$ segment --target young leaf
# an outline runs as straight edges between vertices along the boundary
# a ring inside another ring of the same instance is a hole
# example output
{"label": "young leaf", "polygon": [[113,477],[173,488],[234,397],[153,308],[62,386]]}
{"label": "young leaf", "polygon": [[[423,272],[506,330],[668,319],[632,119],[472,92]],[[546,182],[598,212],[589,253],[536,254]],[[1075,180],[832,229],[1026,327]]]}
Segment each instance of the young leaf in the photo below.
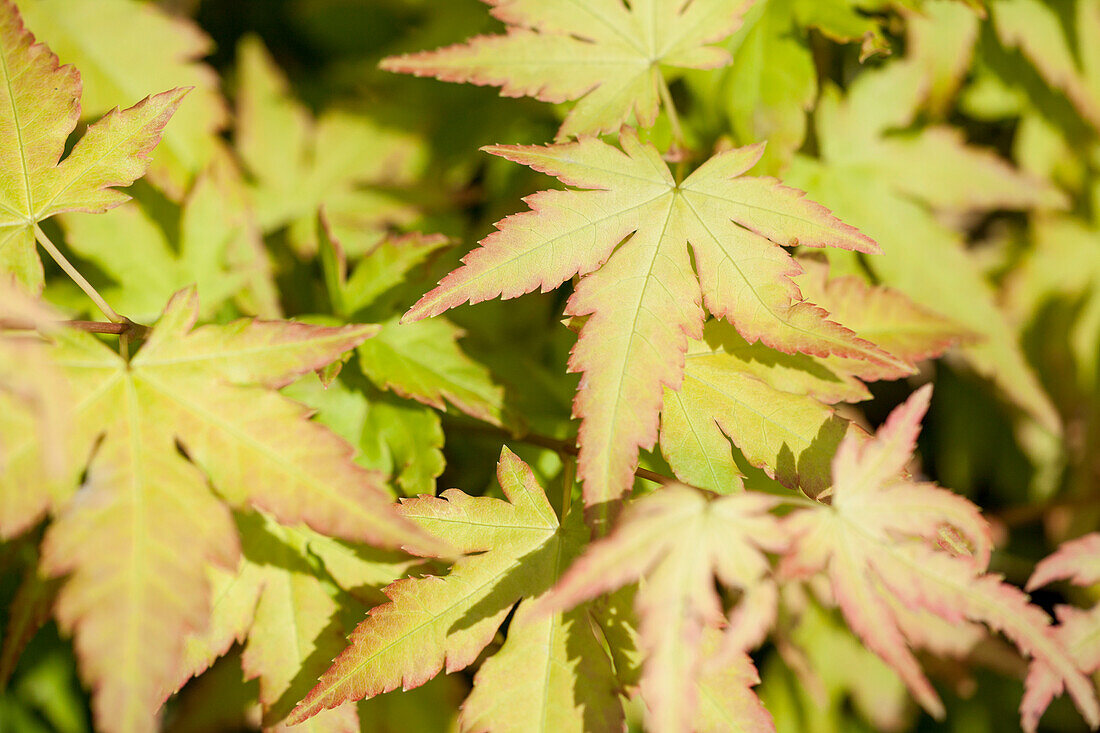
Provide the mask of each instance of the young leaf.
{"label": "young leaf", "polygon": [[[1100,710],[1091,686],[1049,628],[1050,619],[1018,589],[985,572],[990,552],[989,529],[976,507],[963,498],[932,485],[916,483],[899,477],[910,458],[932,392],[929,384],[894,411],[872,441],[863,443],[851,438],[843,441],[834,458],[832,504],[794,511],[784,522],[795,540],[785,564],[788,572],[801,577],[824,571],[846,621],[869,648],[894,667],[924,709],[939,718],[945,713],[941,702],[910,650],[910,645],[926,645],[941,635],[942,623],[929,623],[920,614],[957,626],[967,621],[980,622],[1003,633],[1025,654],[1033,658],[1033,670],[1042,669],[1067,688],[1090,724],[1100,723]],[[947,528],[973,548],[972,556],[956,555],[944,549],[942,532]],[[1031,714],[1022,708],[1025,727]]]}
{"label": "young leaf", "polygon": [[[88,333],[60,331],[50,355],[62,367],[71,386],[74,445],[68,457],[78,470],[88,465],[85,486],[48,497],[59,516],[46,532],[41,566],[48,576],[70,575],[58,598],[57,616],[62,628],[73,633],[85,679],[97,689],[94,703],[99,724],[107,731],[150,728],[164,691],[172,687],[185,632],[206,627],[209,602],[206,564],[236,567],[238,537],[225,505],[211,492],[210,484],[233,505],[261,507],[285,523],[305,522],[335,536],[394,547],[404,545],[440,552],[440,543],[394,513],[375,475],[356,468],[348,459],[348,447],[306,416],[305,409],[270,391],[301,374],[324,366],[371,334],[371,327],[323,328],[291,323],[240,322],[192,329],[197,310],[195,293],[184,291],[171,301],[142,349],[129,363]],[[28,481],[19,490],[42,493],[48,485],[31,470],[43,447],[30,434],[13,447],[13,459]],[[8,537],[38,520],[44,506],[10,519],[0,530]]]}
{"label": "young leaf", "polygon": [[746,2],[726,0],[634,0],[627,5],[621,0],[600,0],[580,4],[566,0],[484,0],[493,7],[492,15],[509,25],[507,34],[475,37],[466,43],[432,51],[383,59],[382,69],[444,80],[502,87],[502,96],[530,96],[550,103],[580,100],[564,121],[557,138],[614,132],[633,117],[641,127],[653,126],[661,101],[668,102],[668,88],[662,67],[708,69],[722,66],[730,61],[727,51],[708,45],[725,39],[739,27]]}
{"label": "young leaf", "polygon": [[[1100,582],[1100,533],[1093,533],[1062,544],[1056,552],[1039,563],[1027,584],[1029,591],[1063,578],[1083,587]],[[1058,605],[1055,610],[1060,623],[1056,633],[1084,673],[1093,675],[1100,667],[1100,602],[1088,610],[1082,610],[1066,605]],[[1028,677],[1027,695],[1021,705],[1027,728],[1032,729],[1037,727],[1039,719],[1053,698],[1064,691],[1065,685],[1054,670],[1044,665],[1034,665]]]}
{"label": "young leaf", "polygon": [[13,0],[0,0],[0,205],[0,272],[10,273],[29,290],[38,291],[43,287],[43,270],[35,250],[36,223],[63,211],[103,212],[126,201],[128,197],[112,188],[128,185],[146,173],[150,153],[187,90],[177,89],[152,96],[121,112],[116,108],[91,126],[64,161],[60,160],[68,138],[80,116],[81,75],[71,66],[58,67],[58,58],[26,29]]}
{"label": "young leaf", "polygon": [[738,653],[731,657],[723,647],[721,631],[705,627],[701,639],[701,673],[697,682],[698,705],[693,722],[693,730],[699,733],[725,733],[729,731],[741,731],[745,733],[775,733],[776,728],[771,716],[752,688],[760,683],[760,677],[751,659],[745,653]]}
{"label": "young leaf", "polygon": [[204,168],[219,145],[218,133],[229,118],[214,70],[198,61],[213,50],[212,40],[192,22],[176,14],[169,14],[158,6],[131,0],[73,0],[57,1],[21,0],[19,4],[29,28],[64,61],[80,69],[83,84],[82,117],[100,116],[122,101],[138,100],[158,90],[179,87],[193,87],[187,103],[180,109],[176,123],[166,130],[149,177],[174,200],[181,200],[194,176]]}
{"label": "young leaf", "polygon": [[866,252],[879,251],[873,241],[775,180],[742,176],[762,154],[761,146],[721,152],[678,184],[656,150],[628,131],[621,136],[622,151],[595,138],[555,146],[494,146],[487,151],[556,176],[568,185],[590,190],[543,191],[526,199],[533,210],[503,220],[489,237],[405,315],[408,321],[438,314],[467,301],[475,303],[498,296],[511,298],[539,288],[546,292],[576,274],[583,276],[566,308],[568,315],[590,316],[573,351],[569,369],[585,373],[573,409],[583,421],[580,430],[580,472],[589,508],[615,500],[630,488],[639,448],[654,445],[663,386],[676,390],[681,383],[687,339],[702,336],[703,302],[712,314],[732,322],[744,337],[786,352],[840,355],[875,361],[901,375],[911,369],[828,318],[826,312],[804,301],[791,278],[802,270],[780,245],[830,246]]}
{"label": "young leaf", "polygon": [[[297,725],[328,708],[402,687],[408,689],[422,685],[441,671],[454,672],[469,666],[489,643],[513,607],[520,601],[502,649],[478,674],[463,725],[466,730],[547,731],[613,730],[623,724],[611,664],[583,612],[546,618],[530,615],[531,602],[552,586],[586,540],[587,532],[575,512],[561,525],[529,467],[505,448],[498,466],[498,477],[508,501],[485,497],[471,497],[453,488],[438,496],[402,501],[401,514],[466,554],[445,577],[429,576],[398,581],[385,590],[391,602],[373,609],[352,635],[350,644],[286,721]],[[508,691],[518,687],[538,694],[512,696]],[[509,687],[493,686],[502,674],[510,680]]]}
{"label": "young leaf", "polygon": [[[787,545],[778,521],[767,512],[778,503],[775,498],[760,494],[742,493],[708,501],[702,492],[674,483],[627,506],[613,532],[590,546],[540,604],[545,611],[565,609],[643,578],[634,601],[640,620],[640,643],[646,655],[640,687],[649,707],[649,729],[663,731],[691,731],[698,701],[696,685],[703,679],[703,642],[707,627],[722,626],[726,621],[715,585],[715,576],[725,587],[743,594],[726,633],[725,645],[740,652],[760,644],[774,620],[777,600],[775,585],[766,577],[769,567],[764,551],[780,552]],[[739,714],[751,717],[752,706]],[[742,693],[736,699],[746,700],[753,697]]]}

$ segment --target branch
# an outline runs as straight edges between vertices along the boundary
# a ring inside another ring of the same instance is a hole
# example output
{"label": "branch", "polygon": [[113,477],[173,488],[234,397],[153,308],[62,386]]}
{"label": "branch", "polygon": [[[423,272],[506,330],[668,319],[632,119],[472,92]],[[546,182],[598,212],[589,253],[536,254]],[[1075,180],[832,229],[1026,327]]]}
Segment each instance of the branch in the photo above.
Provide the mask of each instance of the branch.
{"label": "branch", "polygon": [[[56,325],[92,333],[120,335],[125,335],[133,339],[143,338],[148,331],[148,327],[136,323],[124,318],[122,322],[105,322],[78,320],[57,321]],[[32,322],[0,318],[0,330],[19,330],[32,331],[37,330],[37,326]]]}

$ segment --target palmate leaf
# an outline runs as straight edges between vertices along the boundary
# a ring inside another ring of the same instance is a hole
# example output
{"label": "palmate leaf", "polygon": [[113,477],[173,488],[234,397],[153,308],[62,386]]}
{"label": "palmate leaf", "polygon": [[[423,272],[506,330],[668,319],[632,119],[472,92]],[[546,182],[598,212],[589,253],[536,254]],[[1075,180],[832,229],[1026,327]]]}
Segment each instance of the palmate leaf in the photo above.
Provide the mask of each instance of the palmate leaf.
{"label": "palmate leaf", "polygon": [[[938,718],[945,714],[942,703],[918,665],[909,646],[928,646],[944,636],[944,622],[955,627],[977,621],[1001,632],[1032,660],[1031,687],[1039,670],[1068,690],[1089,723],[1100,724],[1100,708],[1090,684],[1050,628],[1050,619],[1018,589],[1003,582],[999,576],[985,573],[990,551],[989,528],[974,505],[950,491],[900,478],[910,458],[932,390],[926,385],[893,413],[871,442],[845,439],[833,461],[834,482],[830,505],[796,510],[783,521],[795,541],[784,565],[794,577],[824,572],[845,620],[868,647],[893,667],[924,708]],[[973,548],[973,555],[956,555],[946,550],[942,532],[946,529]],[[1033,688],[1026,693],[1020,712],[1026,729],[1033,730],[1036,717]]]}
{"label": "palmate leaf", "polygon": [[[727,322],[708,321],[702,340],[689,342],[683,382],[679,390],[665,389],[661,416],[660,449],[678,477],[689,484],[727,494],[739,486],[739,473],[727,444],[731,440],[751,463],[785,485],[815,496],[832,484],[830,461],[842,438],[851,431],[862,432],[834,413],[830,403],[862,401],[870,396],[863,383],[884,376],[874,363],[834,356],[822,357],[777,352],[761,344],[748,344]],[[966,329],[918,306],[898,291],[870,285],[851,275],[827,280],[828,270],[822,263],[800,257],[805,273],[794,278],[808,300],[824,307],[832,316],[916,369],[916,361],[936,356],[970,333]]]}
{"label": "palmate leaf", "polygon": [[586,504],[591,508],[618,499],[631,485],[639,448],[654,445],[663,387],[679,388],[688,338],[701,338],[705,303],[710,312],[733,323],[744,338],[787,352],[840,355],[877,362],[882,370],[906,375],[911,368],[828,319],[826,312],[803,300],[791,277],[802,270],[780,245],[830,246],[877,253],[874,242],[775,180],[742,176],[759,158],[763,147],[735,149],[717,155],[678,184],[656,150],[627,131],[621,136],[622,150],[594,138],[553,146],[493,146],[487,151],[558,177],[566,184],[589,190],[545,191],[526,198],[532,210],[498,222],[498,229],[406,314],[405,320],[418,320],[468,301],[474,303],[498,296],[512,298],[539,288],[547,292],[575,274],[583,275],[565,310],[569,315],[588,316],[570,361],[570,370],[584,373],[573,410],[581,418],[579,475],[583,478]]}
{"label": "palmate leaf", "polygon": [[[264,730],[284,730],[282,719],[310,688],[344,644],[348,608],[359,608],[344,591],[371,604],[384,597],[377,589],[403,575],[418,561],[401,554],[335,540],[303,527],[285,527],[258,513],[240,513],[236,518],[242,542],[242,558],[235,573],[209,567],[213,592],[210,626],[201,633],[188,636],[176,686],[208,669],[237,642],[245,648],[240,661],[246,679],[258,678]],[[311,719],[299,730],[323,732],[360,730],[355,705],[348,704]]]}
{"label": "palmate leaf", "polygon": [[124,111],[114,110],[90,126],[65,160],[60,161],[68,137],[80,118],[81,77],[73,66],[59,67],[57,57],[25,28],[13,0],[0,0],[0,271],[13,274],[28,289],[39,292],[43,284],[43,270],[34,247],[37,223],[58,213],[70,211],[103,212],[126,201],[128,197],[112,188],[129,185],[147,171],[150,153],[187,90],[177,89],[152,96]]}
{"label": "palmate leaf", "polygon": [[570,0],[484,0],[493,7],[492,14],[509,25],[507,34],[476,37],[465,43],[433,51],[384,59],[381,68],[456,82],[500,86],[504,96],[531,96],[550,103],[580,100],[566,118],[557,137],[614,132],[633,117],[640,126],[653,126],[667,84],[662,67],[706,69],[720,67],[731,60],[726,50],[709,45],[727,37],[739,27],[746,3],[739,0],[652,0],[596,0],[580,3]]}
{"label": "palmate leaf", "polygon": [[[84,678],[97,689],[94,704],[99,725],[108,731],[147,730],[178,666],[184,633],[206,627],[209,599],[206,564],[235,568],[239,543],[227,507],[211,492],[210,484],[232,505],[262,508],[284,523],[304,522],[334,536],[391,547],[405,545],[439,553],[441,544],[395,514],[376,476],[352,465],[348,447],[324,428],[308,421],[305,409],[270,390],[302,374],[324,366],[371,334],[373,327],[322,328],[293,323],[240,322],[192,329],[198,306],[194,291],[183,291],[171,301],[140,352],[128,363],[95,338],[83,332],[58,331],[50,354],[70,383],[73,444],[68,454],[72,482],[62,491],[48,492],[48,481],[34,473],[44,446],[31,434],[11,446],[9,461],[27,481],[16,489],[38,500],[3,518],[0,531],[6,538],[32,525],[50,507],[57,516],[44,539],[41,567],[48,576],[70,575],[59,595],[56,614],[63,629],[73,632]],[[78,492],[72,483],[86,465],[88,478]]]}
{"label": "palmate leaf", "polygon": [[[384,590],[391,602],[373,609],[352,635],[350,644],[288,719],[289,724],[301,723],[324,710],[401,687],[408,689],[422,685],[441,671],[456,672],[474,662],[519,600],[504,646],[482,666],[462,717],[464,731],[560,731],[613,730],[622,725],[623,715],[610,662],[584,609],[568,614],[532,615],[532,602],[552,586],[588,536],[578,512],[569,515],[561,525],[529,467],[505,448],[497,470],[507,501],[486,497],[472,497],[452,488],[438,497],[422,497],[401,502],[400,514],[466,554],[445,577],[430,576],[401,580]],[[518,688],[531,694],[511,694]],[[496,684],[507,677],[507,687]]]}
{"label": "palmate leaf", "polygon": [[[1055,553],[1038,563],[1026,587],[1031,590],[1058,580],[1068,580],[1077,585],[1086,586],[1100,583],[1100,533],[1092,533],[1077,539],[1063,543]],[[1055,610],[1059,621],[1057,634],[1084,673],[1093,674],[1100,669],[1100,602],[1087,611],[1066,605],[1058,605]],[[1064,683],[1052,669],[1043,665],[1033,665],[1028,680],[1028,697],[1022,706],[1031,714],[1025,723],[1034,730],[1040,717],[1053,697],[1064,691]]]}
{"label": "palmate leaf", "polygon": [[219,145],[218,134],[228,120],[226,105],[218,89],[218,77],[212,68],[198,61],[213,50],[213,42],[193,21],[165,11],[156,5],[129,0],[17,0],[29,28],[65,62],[80,68],[83,85],[82,117],[100,116],[121,102],[132,102],[164,88],[193,87],[187,103],[179,110],[175,123],[166,131],[148,176],[174,200],[181,200],[194,176],[203,169]]}
{"label": "palmate leaf", "polygon": [[722,46],[731,53],[732,63],[719,73],[690,73],[686,75],[688,85],[699,100],[718,100],[717,107],[728,121],[728,130],[739,144],[767,142],[768,147],[758,169],[772,173],[781,170],[804,141],[807,127],[807,115],[818,95],[818,79],[807,31],[813,26],[833,40],[840,42],[863,41],[864,56],[887,48],[877,20],[860,14],[850,0],[764,0],[752,4],[745,13],[743,26]]}
{"label": "palmate leaf", "polygon": [[[712,629],[726,622],[714,578],[731,590],[742,592],[741,601],[733,612],[723,645],[740,653],[761,643],[774,620],[777,602],[776,587],[767,575],[770,567],[763,551],[779,552],[787,547],[778,520],[768,512],[778,503],[774,496],[744,492],[710,500],[700,491],[674,483],[627,506],[612,534],[590,545],[540,604],[543,611],[560,611],[643,578],[633,603],[640,619],[639,639],[646,655],[640,685],[649,710],[648,728],[657,731],[691,731],[699,699],[697,686],[704,678],[704,657],[718,656],[706,638]],[[754,717],[749,710],[743,710],[744,718]],[[748,693],[738,699],[753,699]]]}

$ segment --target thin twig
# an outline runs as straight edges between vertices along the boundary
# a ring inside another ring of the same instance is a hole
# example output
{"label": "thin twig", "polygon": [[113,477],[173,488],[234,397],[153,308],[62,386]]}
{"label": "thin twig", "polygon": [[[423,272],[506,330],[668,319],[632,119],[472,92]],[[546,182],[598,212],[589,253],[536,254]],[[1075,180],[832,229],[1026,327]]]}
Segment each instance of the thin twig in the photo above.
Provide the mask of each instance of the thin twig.
{"label": "thin twig", "polygon": [[95,304],[112,323],[124,323],[128,320],[117,313],[102,297],[74,266],[70,263],[44,232],[37,223],[34,227],[36,239],[52,258]]}
{"label": "thin twig", "polygon": [[[148,327],[127,320],[117,323],[80,320],[71,320],[57,321],[56,325],[60,327],[66,327],[91,333],[119,335],[129,335],[131,339],[138,339],[143,338],[148,330]],[[0,330],[19,330],[32,331],[37,329],[36,325],[28,321],[22,321],[0,318]]]}

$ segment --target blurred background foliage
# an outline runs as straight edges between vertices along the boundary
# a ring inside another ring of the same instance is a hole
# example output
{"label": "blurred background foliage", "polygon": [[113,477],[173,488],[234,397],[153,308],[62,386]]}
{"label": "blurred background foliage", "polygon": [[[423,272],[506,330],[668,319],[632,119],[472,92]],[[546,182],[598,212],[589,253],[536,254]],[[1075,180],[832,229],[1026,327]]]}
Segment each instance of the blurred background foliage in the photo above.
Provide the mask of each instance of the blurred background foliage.
{"label": "blurred background foliage", "polygon": [[[789,179],[883,242],[903,241],[911,258],[883,266],[846,252],[830,258],[834,269],[889,283],[981,332],[990,311],[1004,322],[1004,349],[1019,349],[1019,364],[960,348],[925,368],[915,382],[873,385],[874,398],[844,414],[873,427],[922,380],[934,379],[937,388],[921,439],[922,474],[982,505],[999,535],[992,568],[1017,584],[1061,541],[1100,526],[1100,32],[1095,0],[992,0],[981,14],[958,2],[758,0],[729,44],[735,63],[721,70],[686,74],[672,86],[693,150],[769,141],[759,172]],[[152,30],[134,49],[149,71],[149,89],[111,89],[110,68],[96,78],[94,49],[131,42],[134,29],[102,17],[130,18],[133,0],[19,0],[31,29],[84,72],[89,117],[108,108],[178,84],[194,84],[192,127],[173,121],[179,154],[161,158],[149,181],[133,187],[136,204],[90,222],[71,217],[49,227],[124,313],[151,320],[172,290],[198,277],[206,316],[223,321],[244,313],[389,323],[548,178],[477,151],[490,143],[540,143],[553,139],[564,110],[528,99],[501,98],[496,90],[389,74],[376,69],[381,57],[454,43],[501,27],[477,0],[150,0],[176,40],[192,34],[191,56],[208,66],[172,61]],[[305,381],[287,389],[357,447],[360,463],[394,473],[396,490],[407,495],[452,486],[494,493],[492,469],[508,429],[568,441],[576,432],[569,415],[577,378],[564,370],[573,335],[559,320],[568,287],[557,292],[457,310],[410,343],[397,334],[388,344],[398,354],[425,348],[448,365],[450,392],[435,401],[402,399],[401,375],[350,360],[333,390]],[[949,709],[947,723],[936,723],[913,706],[894,674],[860,646],[836,615],[805,599],[788,599],[799,615],[783,619],[781,633],[755,655],[763,680],[760,692],[781,731],[1001,731],[1017,729],[1021,660],[996,641],[978,646],[967,665],[926,658]],[[36,536],[8,542],[0,553],[0,622],[7,631],[0,666],[0,733],[89,731],[88,698],[77,679],[71,647],[52,624],[15,617],[17,594],[50,594],[34,574]],[[883,140],[912,140],[935,127],[1020,168],[1061,200],[983,205],[980,180],[956,199],[953,187],[967,186],[967,161],[931,154],[877,169],[858,158]],[[169,732],[250,730],[259,725],[256,682],[242,679],[238,649],[185,687],[168,705],[164,725]],[[360,704],[364,732],[453,730],[457,707],[469,689],[473,668],[407,693],[393,692]],[[514,444],[545,484],[560,480],[562,462],[554,450]],[[1070,704],[1059,699],[1042,722],[1050,732],[1085,729]],[[94,242],[146,239],[148,254],[126,263]],[[49,272],[48,297],[81,316],[80,293]],[[1034,595],[1040,605],[1089,600],[1057,584]],[[244,186],[255,219],[223,232]],[[425,238],[376,257],[398,234],[441,233],[450,243]],[[348,631],[373,601],[342,596]],[[289,133],[271,133],[257,111],[295,121]],[[912,99],[902,99],[906,64],[923,70]],[[461,401],[484,421],[437,409]],[[55,19],[71,15],[93,18],[74,32]],[[670,474],[659,454],[648,454],[641,465]],[[770,482],[761,472],[747,469],[750,486]],[[965,277],[984,284],[980,304]],[[12,638],[28,643],[16,664]],[[651,135],[668,143],[664,118]],[[318,207],[326,212],[329,233],[315,221]],[[204,251],[216,240],[229,254]]]}

